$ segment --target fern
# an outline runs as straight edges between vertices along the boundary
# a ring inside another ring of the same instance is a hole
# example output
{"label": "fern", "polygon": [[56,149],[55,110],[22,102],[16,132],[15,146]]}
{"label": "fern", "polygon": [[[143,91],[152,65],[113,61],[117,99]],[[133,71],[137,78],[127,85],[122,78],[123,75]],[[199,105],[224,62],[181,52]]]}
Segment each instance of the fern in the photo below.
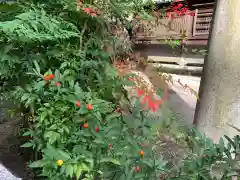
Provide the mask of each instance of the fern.
{"label": "fern", "polygon": [[0,24],[0,31],[13,40],[16,40],[22,42],[40,42],[49,40],[54,41],[59,40],[68,39],[72,37],[79,37],[79,33],[77,27],[70,23],[62,20],[61,19],[57,20],[56,18],[47,16],[44,10],[31,10],[31,11],[23,13],[17,16],[15,20],[2,22]]}

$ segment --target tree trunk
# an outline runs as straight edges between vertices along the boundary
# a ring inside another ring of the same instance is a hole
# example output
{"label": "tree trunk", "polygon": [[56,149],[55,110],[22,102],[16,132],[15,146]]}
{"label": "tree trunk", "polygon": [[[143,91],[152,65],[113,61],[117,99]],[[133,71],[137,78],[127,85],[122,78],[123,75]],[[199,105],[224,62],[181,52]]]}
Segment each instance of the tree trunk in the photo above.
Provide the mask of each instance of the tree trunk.
{"label": "tree trunk", "polygon": [[214,141],[218,141],[224,134],[232,137],[240,133],[235,129],[227,124],[233,125],[240,128],[240,0],[217,0],[215,5],[214,18],[213,16],[212,28],[210,34],[208,48],[209,48],[208,55],[205,59],[203,71],[204,76],[200,86],[200,102],[198,102],[193,123],[196,124],[197,128],[201,133],[211,137]]}

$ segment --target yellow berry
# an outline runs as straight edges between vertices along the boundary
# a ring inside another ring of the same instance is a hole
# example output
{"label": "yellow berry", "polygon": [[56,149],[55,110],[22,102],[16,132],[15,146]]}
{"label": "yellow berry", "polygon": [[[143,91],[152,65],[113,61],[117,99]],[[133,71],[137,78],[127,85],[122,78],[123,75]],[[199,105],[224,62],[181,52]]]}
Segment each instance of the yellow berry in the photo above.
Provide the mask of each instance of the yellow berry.
{"label": "yellow berry", "polygon": [[58,166],[61,167],[63,163],[63,160],[58,160],[57,163]]}

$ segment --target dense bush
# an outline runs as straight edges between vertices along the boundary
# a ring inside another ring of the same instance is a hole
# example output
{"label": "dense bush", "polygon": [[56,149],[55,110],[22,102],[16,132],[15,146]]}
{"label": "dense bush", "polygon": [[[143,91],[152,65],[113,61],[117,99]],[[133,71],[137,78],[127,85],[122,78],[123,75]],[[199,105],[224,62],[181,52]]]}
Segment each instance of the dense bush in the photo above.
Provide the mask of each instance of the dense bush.
{"label": "dense bush", "polygon": [[105,51],[106,46],[119,49],[123,47],[112,34],[112,23],[117,23],[119,29],[128,27],[128,20],[129,14],[141,11],[141,2],[119,1],[106,1],[90,2],[55,0],[57,1],[26,1],[2,5],[8,8],[7,14],[12,16],[2,20],[0,24],[1,38],[1,81],[3,85],[3,91],[11,91],[14,98],[22,103],[30,112],[28,118],[29,130],[25,132],[23,136],[30,136],[30,142],[24,144],[23,147],[32,147],[39,155],[29,167],[40,168],[40,175],[48,179],[97,179],[101,178],[108,179],[124,179],[155,178],[164,171],[164,162],[157,160],[156,153],[151,149],[142,148],[143,144],[153,142],[152,121],[145,119],[142,111],[136,110],[131,114],[123,116],[118,103],[127,104],[127,98],[123,86],[127,80],[118,77],[118,72],[111,65],[110,54]]}
{"label": "dense bush", "polygon": [[[228,147],[234,147],[235,153],[239,152],[239,138],[225,147],[221,141],[219,146],[212,143],[206,144],[204,140],[188,139],[189,144],[193,149],[193,153],[184,161],[177,171],[167,168],[166,163],[159,155],[156,150],[155,141],[158,122],[149,116],[149,111],[142,109],[142,105],[146,104],[150,110],[157,111],[162,102],[155,101],[141,92],[135,105],[129,101],[124,86],[134,85],[127,76],[120,77],[117,70],[112,65],[112,61],[117,54],[122,56],[129,47],[118,33],[125,29],[131,32],[131,23],[129,16],[139,14],[145,16],[144,8],[145,2],[138,0],[95,0],[76,0],[63,0],[41,1],[29,0],[0,5],[1,12],[0,31],[0,79],[2,87],[1,91],[22,105],[21,109],[28,121],[28,127],[23,136],[29,137],[29,142],[25,143],[22,147],[33,148],[37,155],[30,164],[43,179],[59,180],[76,179],[106,179],[125,180],[140,179],[144,180],[161,179],[210,179],[211,166],[219,159],[224,158],[228,164],[230,157]],[[231,164],[231,169],[225,169],[224,178],[234,174],[227,174],[238,171],[236,164]]]}

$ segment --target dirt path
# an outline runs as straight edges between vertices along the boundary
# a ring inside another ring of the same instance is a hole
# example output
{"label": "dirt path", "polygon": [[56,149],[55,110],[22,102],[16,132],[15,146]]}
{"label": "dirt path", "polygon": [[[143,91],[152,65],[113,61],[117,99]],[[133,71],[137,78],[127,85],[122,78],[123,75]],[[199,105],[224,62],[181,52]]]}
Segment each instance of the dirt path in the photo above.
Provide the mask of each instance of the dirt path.
{"label": "dirt path", "polygon": [[[187,84],[190,87],[196,92],[198,92],[199,87],[200,83],[200,78],[198,77],[194,77],[181,75],[177,75],[171,74],[174,82],[173,86],[171,83],[168,84],[169,88],[169,105],[178,112],[184,121],[188,126],[192,126],[195,109],[197,101],[197,97],[190,92],[189,90],[185,90],[179,83],[177,83],[178,79],[180,79],[180,81],[183,85]],[[163,83],[161,79],[158,75],[156,71],[151,67],[148,67],[145,71],[144,73],[148,76],[151,82],[154,86],[156,88],[161,88],[163,87]]]}

